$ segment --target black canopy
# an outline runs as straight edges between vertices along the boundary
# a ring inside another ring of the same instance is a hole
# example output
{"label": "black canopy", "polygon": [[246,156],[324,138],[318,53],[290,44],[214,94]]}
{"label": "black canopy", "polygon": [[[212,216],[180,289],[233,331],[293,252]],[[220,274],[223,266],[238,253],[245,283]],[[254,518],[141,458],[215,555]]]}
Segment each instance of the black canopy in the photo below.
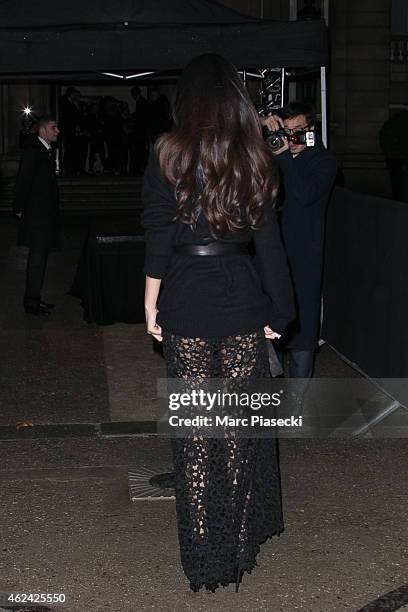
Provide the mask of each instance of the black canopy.
{"label": "black canopy", "polygon": [[306,21],[292,22],[268,21],[247,17],[210,0],[184,0],[178,3],[165,0],[59,0],[38,0],[31,2],[24,0],[7,0],[0,3],[0,75],[11,78],[24,75],[43,75],[53,79],[56,75],[106,71],[125,72],[152,70],[180,69],[195,55],[207,52],[221,53],[241,68],[252,68],[274,66],[324,66],[327,62],[327,32],[323,21]]}

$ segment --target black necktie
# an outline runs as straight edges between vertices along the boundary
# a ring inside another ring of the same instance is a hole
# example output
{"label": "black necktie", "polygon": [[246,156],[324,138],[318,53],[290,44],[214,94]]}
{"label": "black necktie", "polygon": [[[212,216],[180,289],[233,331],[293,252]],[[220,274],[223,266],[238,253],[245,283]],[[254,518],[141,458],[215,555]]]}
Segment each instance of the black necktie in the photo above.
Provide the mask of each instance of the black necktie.
{"label": "black necktie", "polygon": [[47,152],[48,152],[49,159],[51,160],[53,167],[54,174],[56,171],[56,161],[54,151],[52,148],[49,148]]}

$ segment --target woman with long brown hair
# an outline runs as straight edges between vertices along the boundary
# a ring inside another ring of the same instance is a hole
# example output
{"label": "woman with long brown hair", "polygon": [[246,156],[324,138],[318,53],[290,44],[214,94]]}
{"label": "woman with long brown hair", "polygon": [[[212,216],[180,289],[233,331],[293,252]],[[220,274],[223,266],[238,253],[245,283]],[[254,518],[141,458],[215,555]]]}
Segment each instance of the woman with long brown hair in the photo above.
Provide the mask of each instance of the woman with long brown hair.
{"label": "woman with long brown hair", "polygon": [[[274,207],[279,178],[275,160],[262,138],[261,123],[236,68],[221,56],[208,54],[195,58],[184,71],[179,81],[174,113],[174,129],[157,140],[145,174],[143,195],[146,250],[145,270],[146,276],[145,307],[148,333],[162,342],[169,378],[200,383],[212,378],[222,378],[238,388],[269,375],[267,343],[284,332],[286,326],[294,316],[293,298],[286,258],[280,238]],[[196,431],[190,435],[172,438],[178,528],[182,566],[193,590],[197,591],[203,586],[210,590],[235,582],[237,590],[243,572],[254,568],[260,543],[283,530],[276,440],[226,434],[221,437],[205,436]],[[255,257],[249,256],[248,245],[253,238]]]}

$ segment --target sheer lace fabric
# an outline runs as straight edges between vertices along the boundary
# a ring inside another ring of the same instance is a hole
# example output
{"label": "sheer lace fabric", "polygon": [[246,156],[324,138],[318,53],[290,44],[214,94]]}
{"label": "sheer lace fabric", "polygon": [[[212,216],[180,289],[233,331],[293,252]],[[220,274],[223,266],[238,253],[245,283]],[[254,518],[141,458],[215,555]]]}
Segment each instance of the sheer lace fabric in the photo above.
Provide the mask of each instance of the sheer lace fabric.
{"label": "sheer lace fabric", "polygon": [[[240,437],[235,431],[218,438],[208,437],[193,433],[187,437],[172,439],[175,480],[177,518],[181,561],[192,590],[197,592],[202,586],[213,592],[218,586],[236,583],[236,591],[244,571],[250,572],[256,564],[256,558],[261,543],[283,529],[276,439]],[[166,333],[163,338],[168,377],[184,379],[187,387],[199,387],[201,381],[210,378],[223,378],[231,391],[244,390],[252,381],[269,376],[269,366],[266,342],[262,331],[222,338],[188,338]]]}

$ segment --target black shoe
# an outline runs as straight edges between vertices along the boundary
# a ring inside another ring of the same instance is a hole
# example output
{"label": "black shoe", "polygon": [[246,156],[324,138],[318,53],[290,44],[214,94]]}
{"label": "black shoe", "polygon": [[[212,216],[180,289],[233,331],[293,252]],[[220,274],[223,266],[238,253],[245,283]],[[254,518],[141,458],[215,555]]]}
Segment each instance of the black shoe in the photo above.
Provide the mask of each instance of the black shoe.
{"label": "black shoe", "polygon": [[48,309],[53,309],[55,306],[55,304],[45,302],[41,301],[40,304],[41,307],[44,307]]}
{"label": "black shoe", "polygon": [[174,472],[166,472],[168,473],[159,474],[154,476],[149,479],[149,482],[152,486],[162,488],[175,488],[175,476]]}
{"label": "black shoe", "polygon": [[51,315],[51,310],[40,304],[40,305],[35,306],[31,306],[27,305],[24,307],[25,312],[37,316],[46,317]]}

